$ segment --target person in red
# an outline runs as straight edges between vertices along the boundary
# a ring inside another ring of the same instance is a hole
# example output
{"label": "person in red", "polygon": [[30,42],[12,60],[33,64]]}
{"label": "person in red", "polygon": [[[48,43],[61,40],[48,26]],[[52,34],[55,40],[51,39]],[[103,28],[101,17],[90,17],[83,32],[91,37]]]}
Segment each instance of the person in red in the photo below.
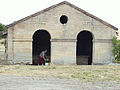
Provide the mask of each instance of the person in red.
{"label": "person in red", "polygon": [[41,65],[45,65],[45,59],[47,51],[48,50],[45,50],[40,53],[38,61],[38,65],[43,64]]}

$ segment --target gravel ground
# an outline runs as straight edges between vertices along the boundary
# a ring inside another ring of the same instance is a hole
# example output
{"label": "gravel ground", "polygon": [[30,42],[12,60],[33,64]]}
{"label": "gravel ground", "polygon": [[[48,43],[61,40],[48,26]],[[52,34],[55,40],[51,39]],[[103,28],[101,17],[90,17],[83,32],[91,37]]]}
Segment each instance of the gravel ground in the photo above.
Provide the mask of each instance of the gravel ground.
{"label": "gravel ground", "polygon": [[95,83],[91,82],[83,82],[80,80],[75,79],[73,80],[62,79],[50,77],[31,77],[15,76],[10,76],[0,75],[0,90],[120,90],[120,84],[119,84],[116,82],[110,81],[94,82]]}

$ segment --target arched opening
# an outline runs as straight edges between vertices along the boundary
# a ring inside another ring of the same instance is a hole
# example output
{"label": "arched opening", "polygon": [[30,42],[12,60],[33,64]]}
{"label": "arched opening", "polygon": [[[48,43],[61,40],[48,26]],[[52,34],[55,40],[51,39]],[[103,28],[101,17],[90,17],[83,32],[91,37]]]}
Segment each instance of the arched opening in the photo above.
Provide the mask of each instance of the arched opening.
{"label": "arched opening", "polygon": [[35,32],[33,36],[32,50],[32,61],[33,65],[37,65],[38,63],[38,58],[41,52],[47,49],[47,54],[46,52],[47,59],[48,57],[50,61],[51,50],[51,46],[50,39],[51,38],[49,33],[47,31],[43,30],[39,30]]}
{"label": "arched opening", "polygon": [[93,45],[92,41],[93,39],[92,34],[88,31],[82,31],[78,34],[77,38],[77,42],[76,55],[76,64],[79,65],[91,65],[92,63],[92,51]]}

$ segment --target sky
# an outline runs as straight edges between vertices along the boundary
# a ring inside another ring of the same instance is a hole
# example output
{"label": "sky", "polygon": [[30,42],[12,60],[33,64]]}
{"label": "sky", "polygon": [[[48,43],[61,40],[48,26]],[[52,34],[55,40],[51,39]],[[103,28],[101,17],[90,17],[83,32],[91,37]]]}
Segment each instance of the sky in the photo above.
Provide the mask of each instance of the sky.
{"label": "sky", "polygon": [[[7,25],[13,22],[21,19],[25,17],[35,13],[51,6],[58,3],[62,2],[64,0],[0,0],[0,23]],[[120,29],[120,0],[65,0],[68,1],[70,3],[71,3],[84,10],[94,15],[111,24],[119,29]]]}

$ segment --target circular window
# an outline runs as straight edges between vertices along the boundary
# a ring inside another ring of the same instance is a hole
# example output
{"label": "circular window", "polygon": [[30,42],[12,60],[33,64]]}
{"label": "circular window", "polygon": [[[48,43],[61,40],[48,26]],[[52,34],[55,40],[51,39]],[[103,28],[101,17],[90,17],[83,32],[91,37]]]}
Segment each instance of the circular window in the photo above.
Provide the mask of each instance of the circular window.
{"label": "circular window", "polygon": [[63,24],[66,24],[68,20],[68,17],[64,15],[63,14],[60,18],[60,22]]}

